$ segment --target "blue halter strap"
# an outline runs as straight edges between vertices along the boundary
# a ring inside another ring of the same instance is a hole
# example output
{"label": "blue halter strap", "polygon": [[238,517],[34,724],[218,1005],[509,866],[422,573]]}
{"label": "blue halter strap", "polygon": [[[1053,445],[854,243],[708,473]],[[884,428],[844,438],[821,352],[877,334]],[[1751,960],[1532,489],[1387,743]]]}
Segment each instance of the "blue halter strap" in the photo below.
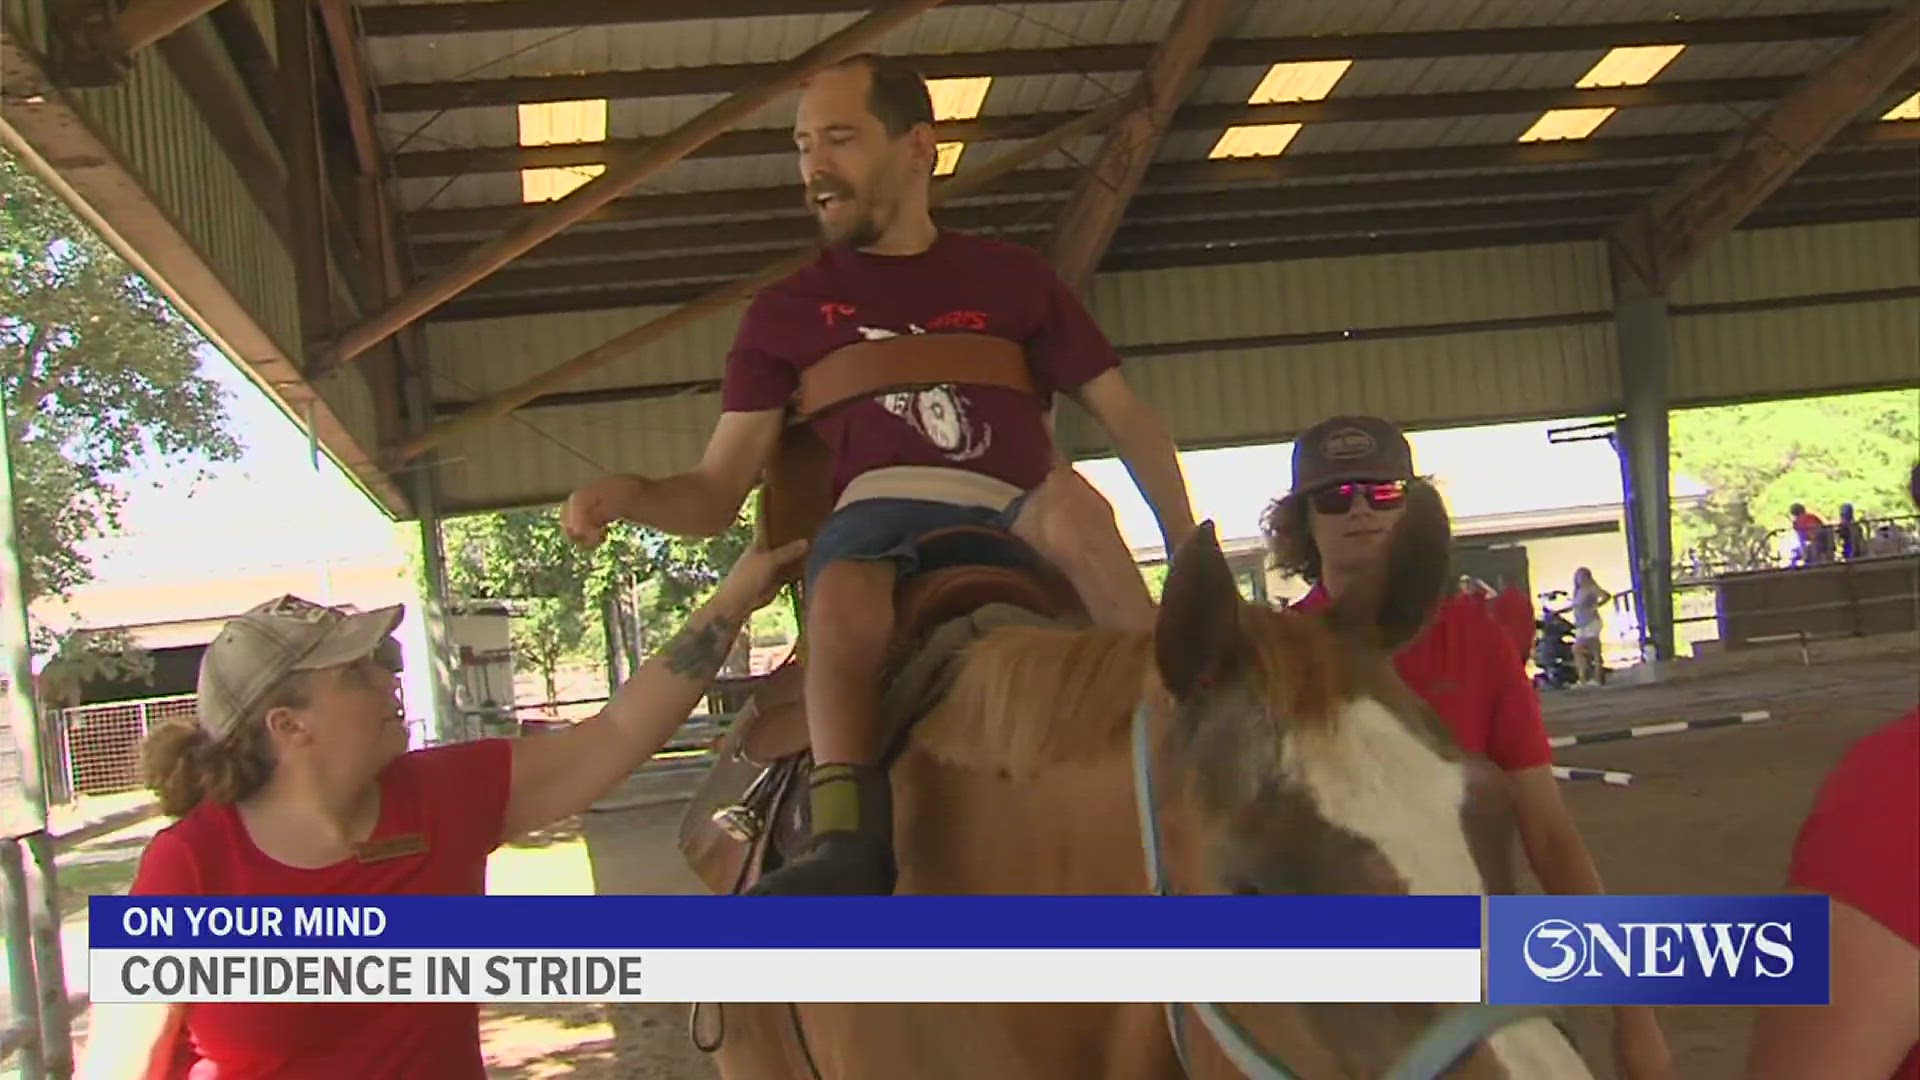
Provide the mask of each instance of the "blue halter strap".
{"label": "blue halter strap", "polygon": [[[1454,1008],[1430,1025],[1380,1080],[1438,1080],[1482,1041],[1511,1024],[1546,1014],[1535,1008],[1469,1004]],[[1257,1045],[1248,1032],[1215,1003],[1183,1004],[1168,1003],[1165,1008],[1174,1050],[1184,1073],[1193,1075],[1187,1048],[1186,1010],[1191,1009],[1219,1048],[1247,1080],[1300,1080],[1296,1073]],[[1136,706],[1132,721],[1132,762],[1140,831],[1149,880],[1155,895],[1171,895],[1164,864],[1162,837],[1153,788],[1149,707],[1144,700]]]}

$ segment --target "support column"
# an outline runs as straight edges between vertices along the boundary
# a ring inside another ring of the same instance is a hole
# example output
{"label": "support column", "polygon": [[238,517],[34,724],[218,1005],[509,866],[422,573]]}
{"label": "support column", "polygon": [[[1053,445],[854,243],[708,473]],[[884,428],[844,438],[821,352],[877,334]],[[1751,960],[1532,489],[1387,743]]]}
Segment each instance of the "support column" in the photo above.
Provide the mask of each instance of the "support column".
{"label": "support column", "polygon": [[281,141],[286,170],[286,195],[301,320],[301,364],[307,371],[330,344],[334,322],[324,157],[320,145],[315,73],[315,47],[312,9],[304,3],[283,4],[277,9],[276,30],[281,106]]}
{"label": "support column", "polygon": [[1618,445],[1624,456],[1629,547],[1644,643],[1652,643],[1657,659],[1673,659],[1675,651],[1672,567],[1669,426],[1669,377],[1670,355],[1667,297],[1629,284],[1639,279],[1622,272],[1616,255],[1615,329],[1624,417],[1619,427]]}
{"label": "support column", "polygon": [[[450,606],[446,574],[446,556],[440,524],[436,455],[409,463],[407,483],[419,523],[426,590],[423,596],[423,625],[428,642],[432,701],[427,739],[432,744],[456,741],[472,736],[466,717],[460,714],[454,692],[453,654],[447,631],[447,614]],[[425,431],[432,421],[430,380],[423,364],[408,364],[404,380],[408,430],[415,434]]]}
{"label": "support column", "polygon": [[[4,887],[9,893],[6,910],[10,973],[15,995],[30,990],[33,996],[11,1000],[15,1015],[34,1018],[40,1066],[51,1080],[68,1080],[74,1069],[58,906],[57,873],[52,856],[45,775],[45,751],[31,662],[31,644],[10,448],[0,442],[0,660],[0,723],[9,727],[17,759],[23,806],[0,805],[0,826],[8,853]],[[26,915],[28,949],[15,939],[22,911]],[[4,427],[9,407],[4,385],[0,385],[0,427]],[[17,874],[12,861],[18,855],[25,855]],[[31,977],[21,971],[22,962],[31,966]]]}

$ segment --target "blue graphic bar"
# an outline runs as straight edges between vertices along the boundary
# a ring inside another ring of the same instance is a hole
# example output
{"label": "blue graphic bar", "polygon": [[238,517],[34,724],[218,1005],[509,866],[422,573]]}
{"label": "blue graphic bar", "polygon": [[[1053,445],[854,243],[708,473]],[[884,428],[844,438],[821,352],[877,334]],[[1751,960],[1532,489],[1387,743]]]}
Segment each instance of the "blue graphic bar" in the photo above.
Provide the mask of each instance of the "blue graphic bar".
{"label": "blue graphic bar", "polygon": [[1816,1005],[1830,1002],[1829,900],[1822,896],[1516,896],[1490,898],[1488,917],[1488,994],[1490,1003],[1506,1005]]}
{"label": "blue graphic bar", "polygon": [[1115,949],[1479,949],[1481,900],[1473,896],[1287,896],[1283,897],[1029,896],[736,897],[624,896],[129,897],[97,896],[90,898],[90,946],[97,949],[163,948],[632,949],[648,948],[823,949]]}

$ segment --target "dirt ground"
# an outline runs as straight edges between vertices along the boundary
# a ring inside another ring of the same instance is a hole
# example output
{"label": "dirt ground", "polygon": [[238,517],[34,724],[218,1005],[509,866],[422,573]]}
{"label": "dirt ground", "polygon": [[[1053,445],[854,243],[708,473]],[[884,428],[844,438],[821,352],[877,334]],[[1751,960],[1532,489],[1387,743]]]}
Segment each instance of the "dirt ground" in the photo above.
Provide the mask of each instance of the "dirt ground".
{"label": "dirt ground", "polygon": [[[1792,839],[1820,780],[1849,744],[1920,700],[1920,668],[1911,654],[1885,659],[1799,666],[1798,657],[1754,672],[1665,685],[1564,691],[1549,697],[1549,728],[1558,734],[1759,709],[1771,711],[1770,721],[1738,727],[1623,741],[1563,750],[1560,763],[1625,770],[1636,775],[1631,788],[1572,781],[1563,788],[1611,891],[1625,893],[1766,892],[1779,888]],[[490,1044],[514,1046],[512,1059],[496,1056],[498,1078],[709,1080],[717,1074],[687,1039],[685,1006],[553,1007],[529,1011],[489,1010]],[[698,892],[672,845],[681,807],[667,806],[588,816],[586,831],[599,892]],[[1661,1018],[1676,1056],[1677,1076],[1689,1080],[1732,1080],[1742,1068],[1749,1016],[1737,1009],[1663,1009]],[[1601,1076],[1613,1076],[1604,1015],[1574,1018],[1583,1048]]]}

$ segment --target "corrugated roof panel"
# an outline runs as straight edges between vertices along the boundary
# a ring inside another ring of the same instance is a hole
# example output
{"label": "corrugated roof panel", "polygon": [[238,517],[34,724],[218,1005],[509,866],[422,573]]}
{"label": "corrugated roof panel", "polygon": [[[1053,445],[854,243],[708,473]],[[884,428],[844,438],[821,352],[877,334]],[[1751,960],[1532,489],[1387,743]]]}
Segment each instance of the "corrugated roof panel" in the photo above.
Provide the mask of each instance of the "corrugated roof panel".
{"label": "corrugated roof panel", "polygon": [[579,485],[611,472],[630,472],[658,476],[688,470],[697,464],[719,413],[718,395],[588,406],[514,414],[443,448],[443,459],[435,470],[445,504],[456,511],[557,502]]}
{"label": "corrugated roof panel", "polygon": [[[1212,352],[1131,360],[1125,365],[1129,381],[1153,404],[1183,446],[1281,442],[1328,415],[1357,412],[1385,415],[1411,427],[1604,412],[1617,400],[1616,365],[1608,326],[1589,325],[1492,331],[1387,341],[1362,341]],[[1109,453],[1103,443],[1090,442],[1079,451]]]}
{"label": "corrugated roof panel", "polygon": [[[1731,131],[1747,126],[1765,112],[1767,102],[1698,104],[1653,108],[1619,110],[1598,129],[1598,137],[1619,138],[1654,135],[1689,134],[1693,133],[1714,134]],[[1710,142],[1700,147],[1703,153],[1713,148]]]}
{"label": "corrugated roof panel", "polygon": [[1019,76],[996,78],[989,92],[981,115],[988,116],[1062,112],[1099,107],[1130,92],[1140,77],[1136,72],[1100,72],[1091,74],[1070,73],[1041,76]]}
{"label": "corrugated roof panel", "polygon": [[519,144],[519,125],[517,109],[511,105],[426,113],[391,114],[382,118],[379,126],[387,145],[389,154],[491,146],[511,146]]}
{"label": "corrugated roof panel", "polygon": [[[1732,398],[1791,397],[1920,384],[1920,298],[1905,298],[1748,312],[1675,317],[1671,322],[1671,392],[1677,404],[1707,403]],[[1915,393],[1915,408],[1920,410],[1920,390]]]}
{"label": "corrugated roof panel", "polygon": [[1699,263],[1673,284],[1671,296],[1675,305],[1730,302],[1853,291],[1920,286],[1920,220],[1906,219],[1738,231],[1711,247]]}
{"label": "corrugated roof panel", "polygon": [[518,173],[486,173],[455,177],[437,177],[405,179],[388,182],[393,201],[409,213],[425,210],[518,205],[522,196],[522,182]]}
{"label": "corrugated roof panel", "polygon": [[[433,359],[437,394],[444,398],[491,394],[567,360],[674,309],[670,307],[648,307],[429,324],[429,352]],[[676,331],[635,354],[601,368],[569,385],[568,390],[687,382],[719,377],[743,305],[738,305]]]}
{"label": "corrugated roof panel", "polygon": [[1184,268],[1107,274],[1096,280],[1090,306],[1115,342],[1128,345],[1275,334],[1330,331],[1607,310],[1610,303],[1603,246],[1598,242]]}
{"label": "corrugated roof panel", "polygon": [[1355,63],[1334,91],[1334,98],[1485,91],[1515,88],[1554,88],[1573,85],[1600,55],[1599,51],[1402,60],[1363,60]]}
{"label": "corrugated roof panel", "polygon": [[1803,41],[1705,44],[1687,47],[1658,77],[1660,82],[1803,75],[1818,69],[1851,43],[1850,39],[1819,39]]}

